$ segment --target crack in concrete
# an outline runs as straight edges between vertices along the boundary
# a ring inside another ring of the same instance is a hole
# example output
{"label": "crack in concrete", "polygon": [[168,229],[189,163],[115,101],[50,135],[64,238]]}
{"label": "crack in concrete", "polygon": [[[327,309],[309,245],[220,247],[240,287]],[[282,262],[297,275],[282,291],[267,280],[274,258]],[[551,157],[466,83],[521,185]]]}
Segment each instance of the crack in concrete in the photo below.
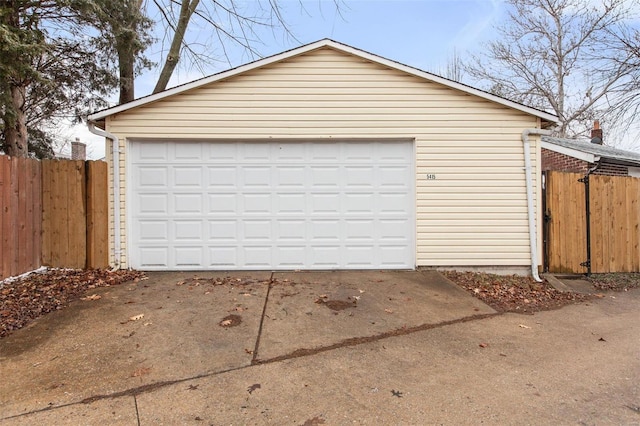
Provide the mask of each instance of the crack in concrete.
{"label": "crack in concrete", "polygon": [[[205,373],[185,378],[152,383],[109,394],[94,395],[75,402],[52,406],[6,417],[0,417],[0,420],[7,420],[81,404],[89,404],[97,401],[117,398],[125,396],[134,396],[136,415],[138,415],[137,396],[176,384],[215,376],[262,365],[276,363],[281,361],[310,356],[345,347],[350,347],[382,340],[393,337],[409,335],[414,333],[466,322],[477,321],[502,315],[501,311],[487,314],[479,314],[448,321],[431,324],[424,324],[412,327],[405,327],[374,335],[346,339],[340,342],[326,346],[296,350],[291,353],[263,360],[257,359],[256,355],[259,342],[259,337],[254,352],[254,358],[250,364],[210,373]],[[263,320],[270,288],[272,284],[273,277],[270,282],[263,312]],[[262,330],[262,321],[260,331]]]}
{"label": "crack in concrete", "polygon": [[267,307],[269,299],[270,292],[272,288],[274,281],[274,272],[272,272],[266,294],[259,326],[257,337],[252,356],[251,364],[253,365],[257,359],[260,342],[263,329],[264,321],[266,314]]}
{"label": "crack in concrete", "polygon": [[136,414],[137,424],[137,426],[139,426],[141,425],[138,406],[137,401],[137,399],[136,395],[133,395],[134,402]]}
{"label": "crack in concrete", "polygon": [[349,347],[378,341],[392,337],[402,336],[418,332],[446,326],[461,323],[489,318],[500,315],[502,313],[479,314],[457,319],[434,324],[423,324],[418,326],[406,327],[389,331],[374,335],[361,337],[349,338],[337,343],[326,346],[311,348],[304,348],[298,349],[288,354],[283,355],[263,360],[255,359],[252,361],[252,365],[268,364],[302,357],[310,356],[329,351],[345,347]]}

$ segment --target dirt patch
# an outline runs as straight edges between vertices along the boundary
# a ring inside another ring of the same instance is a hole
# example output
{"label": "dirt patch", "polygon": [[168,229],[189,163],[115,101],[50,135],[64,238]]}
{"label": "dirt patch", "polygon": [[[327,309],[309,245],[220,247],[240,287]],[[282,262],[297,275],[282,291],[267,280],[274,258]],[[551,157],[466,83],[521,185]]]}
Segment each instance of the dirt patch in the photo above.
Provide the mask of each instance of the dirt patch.
{"label": "dirt patch", "polygon": [[232,314],[225,317],[220,321],[219,325],[226,328],[233,327],[240,325],[242,321],[241,317],[238,315]]}
{"label": "dirt patch", "polygon": [[[69,303],[84,296],[89,290],[101,287],[107,287],[121,284],[132,280],[139,281],[146,278],[142,272],[126,270],[121,270],[113,272],[106,270],[61,270],[57,269],[33,273],[22,278],[0,282],[0,338],[25,326],[35,319],[50,312],[61,309]],[[91,295],[86,297],[87,301],[100,299],[98,295]]]}
{"label": "dirt patch", "polygon": [[546,282],[539,283],[529,277],[513,275],[508,276],[480,273],[448,271],[442,271],[443,275],[497,311],[502,312],[511,312],[528,313],[559,308],[568,304],[573,304],[588,300],[593,296],[569,292],[560,292]]}
{"label": "dirt patch", "polygon": [[640,273],[611,273],[609,274],[592,274],[590,277],[584,278],[588,281],[597,289],[605,291],[626,291],[635,288],[640,288]]}

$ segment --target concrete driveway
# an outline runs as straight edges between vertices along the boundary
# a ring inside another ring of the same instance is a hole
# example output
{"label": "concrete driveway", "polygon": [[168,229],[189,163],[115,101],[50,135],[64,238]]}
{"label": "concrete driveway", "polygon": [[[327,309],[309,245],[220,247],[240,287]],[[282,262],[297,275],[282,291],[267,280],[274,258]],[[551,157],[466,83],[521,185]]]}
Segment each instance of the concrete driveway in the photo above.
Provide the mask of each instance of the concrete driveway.
{"label": "concrete driveway", "polygon": [[0,420],[5,424],[262,424],[501,423],[640,423],[640,294],[635,291],[532,316],[499,315],[434,272],[375,272],[197,274],[189,273],[154,273],[144,282],[97,290],[93,299],[78,301],[68,308],[45,317],[0,341]]}

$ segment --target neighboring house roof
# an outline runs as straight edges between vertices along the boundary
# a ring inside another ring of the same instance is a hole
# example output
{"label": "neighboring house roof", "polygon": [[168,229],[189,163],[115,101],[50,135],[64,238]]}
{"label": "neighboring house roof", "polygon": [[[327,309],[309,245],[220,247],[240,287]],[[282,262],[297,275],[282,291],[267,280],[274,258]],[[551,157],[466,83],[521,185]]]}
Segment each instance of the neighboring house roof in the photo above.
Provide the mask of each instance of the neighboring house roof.
{"label": "neighboring house roof", "polygon": [[485,91],[426,72],[338,42],[328,39],[325,39],[296,48],[225,71],[151,95],[146,96],[130,102],[102,110],[88,116],[89,121],[101,121],[111,115],[154,102],[167,97],[193,89],[277,62],[321,48],[332,48],[390,68],[405,72],[414,76],[452,88],[526,113],[540,118],[543,122],[543,129],[556,124],[558,119],[555,115],[497,96]]}
{"label": "neighboring house roof", "polygon": [[541,147],[547,149],[581,159],[590,163],[594,163],[602,159],[606,159],[610,163],[632,166],[640,166],[640,153],[613,148],[605,145],[595,144],[588,141],[583,141],[572,139],[559,138],[543,136]]}

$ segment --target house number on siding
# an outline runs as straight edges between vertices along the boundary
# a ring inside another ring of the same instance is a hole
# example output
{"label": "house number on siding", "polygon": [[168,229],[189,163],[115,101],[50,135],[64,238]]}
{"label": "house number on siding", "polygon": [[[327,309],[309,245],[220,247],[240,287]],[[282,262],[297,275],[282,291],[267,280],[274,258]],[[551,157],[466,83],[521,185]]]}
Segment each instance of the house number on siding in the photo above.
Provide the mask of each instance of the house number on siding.
{"label": "house number on siding", "polygon": [[434,174],[426,174],[426,179],[429,180],[434,180],[436,179],[436,175]]}

